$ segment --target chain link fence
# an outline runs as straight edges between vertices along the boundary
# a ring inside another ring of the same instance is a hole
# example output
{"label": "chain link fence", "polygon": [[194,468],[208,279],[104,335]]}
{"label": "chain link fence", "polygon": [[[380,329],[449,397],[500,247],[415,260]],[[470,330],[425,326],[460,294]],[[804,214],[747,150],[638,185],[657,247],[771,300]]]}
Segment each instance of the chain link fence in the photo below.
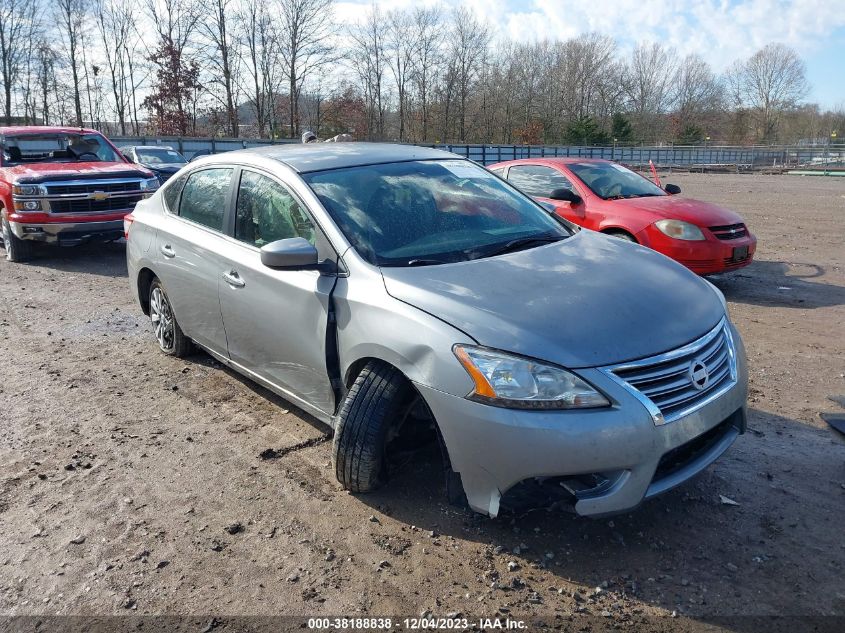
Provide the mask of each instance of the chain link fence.
{"label": "chain link fence", "polygon": [[[707,145],[685,146],[678,145],[658,146],[593,146],[559,145],[452,144],[419,144],[446,150],[485,165],[508,160],[545,157],[575,157],[613,160],[636,168],[644,168],[651,161],[658,167],[665,169],[720,171],[736,171],[845,168],[845,144],[822,146],[739,146]],[[130,145],[157,145],[168,146],[179,151],[189,159],[198,154],[217,153],[247,148],[298,143],[296,139],[240,139],[143,136],[139,137],[116,137],[110,138],[118,147]]]}

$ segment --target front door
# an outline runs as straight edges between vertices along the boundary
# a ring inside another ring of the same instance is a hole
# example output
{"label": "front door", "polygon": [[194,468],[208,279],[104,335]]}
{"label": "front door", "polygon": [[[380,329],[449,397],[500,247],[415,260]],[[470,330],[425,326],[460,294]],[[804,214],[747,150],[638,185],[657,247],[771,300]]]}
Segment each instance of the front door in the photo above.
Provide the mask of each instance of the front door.
{"label": "front door", "polygon": [[520,164],[511,166],[507,174],[507,180],[526,194],[540,201],[553,205],[556,214],[576,224],[590,228],[585,213],[585,202],[574,205],[567,201],[553,200],[549,197],[555,189],[568,189],[577,194],[577,190],[567,178],[556,169],[543,165]]}
{"label": "front door", "polygon": [[222,253],[225,263],[219,270],[221,307],[227,335],[229,355],[232,360],[285,393],[330,415],[334,410],[334,397],[326,366],[326,339],[330,294],[337,278],[312,270],[275,270],[262,265],[259,247],[279,239],[302,237],[317,246],[321,259],[337,257],[302,205],[281,182],[266,174],[245,169],[241,173],[235,206],[234,236]]}

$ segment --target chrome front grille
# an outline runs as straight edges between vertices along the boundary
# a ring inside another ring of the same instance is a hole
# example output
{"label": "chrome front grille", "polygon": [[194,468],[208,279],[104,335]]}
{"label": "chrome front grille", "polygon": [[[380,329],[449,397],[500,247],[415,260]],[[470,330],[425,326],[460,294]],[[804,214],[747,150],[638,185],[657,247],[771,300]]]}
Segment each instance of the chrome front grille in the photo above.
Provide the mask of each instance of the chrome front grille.
{"label": "chrome front grille", "polygon": [[632,391],[651,412],[656,425],[671,422],[691,413],[708,403],[735,384],[737,375],[735,347],[726,320],[722,320],[714,329],[696,341],[676,350],[657,356],[604,369],[605,373]]}
{"label": "chrome front grille", "polygon": [[99,192],[141,192],[141,181],[136,179],[134,180],[117,180],[113,181],[103,180],[88,182],[85,181],[53,183],[47,182],[45,185],[48,196],[83,194]]}

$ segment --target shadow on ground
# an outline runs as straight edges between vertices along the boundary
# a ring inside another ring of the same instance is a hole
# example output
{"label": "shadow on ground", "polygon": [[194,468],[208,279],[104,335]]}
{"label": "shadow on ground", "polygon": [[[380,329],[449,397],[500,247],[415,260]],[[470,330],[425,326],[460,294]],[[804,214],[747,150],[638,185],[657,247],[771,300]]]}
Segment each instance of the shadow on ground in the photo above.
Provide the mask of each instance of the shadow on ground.
{"label": "shadow on ground", "polygon": [[75,272],[115,278],[127,276],[125,241],[107,243],[94,243],[71,247],[57,247],[41,245],[37,245],[33,258],[29,262],[15,265],[56,270],[66,272]]}
{"label": "shadow on ground", "polygon": [[[519,513],[505,512],[493,520],[447,505],[437,450],[424,451],[381,491],[359,497],[360,501],[402,522],[436,533],[439,546],[449,548],[449,536],[489,544],[489,552],[503,554],[522,569],[513,574],[501,573],[499,584],[530,583],[537,570],[545,570],[560,579],[592,587],[607,587],[611,592],[701,619],[724,615],[845,615],[845,593],[840,582],[845,569],[845,546],[840,535],[845,513],[845,441],[831,431],[810,428],[801,422],[751,409],[749,416],[750,429],[721,459],[696,478],[662,496],[645,502],[631,513],[605,519],[586,519],[564,511],[539,508]],[[508,588],[512,600],[519,590]],[[741,620],[731,628],[743,630]],[[546,587],[533,587],[542,595]],[[827,561],[819,572],[819,560]]]}
{"label": "shadow on ground", "polygon": [[845,287],[831,284],[820,280],[827,273],[823,267],[813,264],[758,260],[740,271],[709,277],[709,280],[721,290],[729,301],[762,306],[790,307],[809,309],[836,306],[845,304]]}

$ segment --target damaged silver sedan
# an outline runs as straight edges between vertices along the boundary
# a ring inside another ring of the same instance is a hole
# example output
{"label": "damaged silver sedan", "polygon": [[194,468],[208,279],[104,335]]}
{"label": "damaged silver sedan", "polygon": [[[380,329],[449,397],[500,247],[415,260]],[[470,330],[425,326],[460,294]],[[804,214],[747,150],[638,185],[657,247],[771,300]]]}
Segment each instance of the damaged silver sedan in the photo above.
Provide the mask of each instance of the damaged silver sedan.
{"label": "damaged silver sedan", "polygon": [[351,143],[332,145],[275,146],[208,157],[188,165],[126,219],[127,253],[131,289],[152,321],[159,348],[169,355],[184,356],[196,346],[302,408],[334,428],[334,464],[338,480],[352,492],[367,493],[386,482],[393,453],[430,433],[443,447],[449,497],[495,517],[503,494],[525,481],[544,481],[571,496],[578,514],[596,516],[623,512],[695,475],[717,459],[745,429],[746,373],[743,345],[726,313],[725,300],[714,286],[654,251],[569,225],[482,167],[442,151],[410,146]]}

